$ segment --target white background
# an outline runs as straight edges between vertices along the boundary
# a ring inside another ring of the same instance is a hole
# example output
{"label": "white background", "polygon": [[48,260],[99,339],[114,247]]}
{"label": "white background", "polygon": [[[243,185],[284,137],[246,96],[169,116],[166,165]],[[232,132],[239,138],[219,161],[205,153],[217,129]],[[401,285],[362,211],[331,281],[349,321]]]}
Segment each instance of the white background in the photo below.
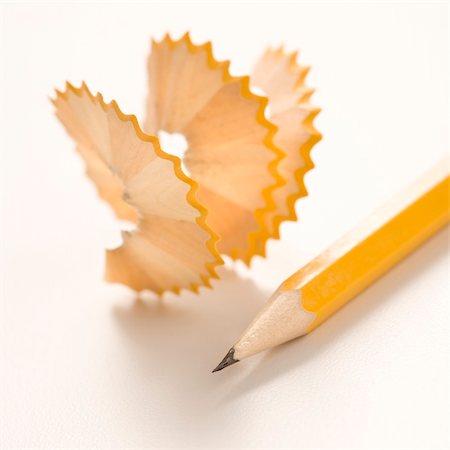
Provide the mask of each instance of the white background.
{"label": "white background", "polygon": [[[215,374],[210,373],[277,284],[448,152],[448,5],[428,4],[188,5],[159,5],[5,5],[1,7],[1,184],[2,188],[1,237],[2,284],[1,335],[2,348],[1,447],[6,448],[188,448],[427,449],[448,448],[448,233],[444,230],[312,334]],[[267,260],[257,259],[250,271],[231,263],[222,271],[223,279],[199,295],[169,296],[161,303],[151,298],[139,303],[127,288],[102,282],[104,247],[118,242],[119,228],[107,206],[97,198],[68,137],[54,116],[48,97],[68,79],[78,84],[84,78],[92,89],[117,100],[124,111],[142,117],[146,87],[145,61],[151,36],[160,37],[167,29],[177,36],[189,28],[198,43],[211,38],[217,57],[232,59],[233,74],[244,74],[266,45],[286,43],[290,49],[301,48],[301,62],[312,66],[309,82],[318,89],[313,101],[324,109],[316,123],[325,137],[312,153],[317,168],[306,177],[310,196],[297,204],[300,222],[282,225],[282,241],[269,243]]]}

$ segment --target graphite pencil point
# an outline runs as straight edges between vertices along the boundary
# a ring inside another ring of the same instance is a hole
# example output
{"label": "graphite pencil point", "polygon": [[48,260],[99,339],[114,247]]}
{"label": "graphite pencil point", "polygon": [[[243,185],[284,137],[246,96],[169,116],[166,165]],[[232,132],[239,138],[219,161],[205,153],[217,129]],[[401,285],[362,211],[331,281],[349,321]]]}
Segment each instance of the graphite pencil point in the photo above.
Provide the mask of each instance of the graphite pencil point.
{"label": "graphite pencil point", "polygon": [[221,370],[239,361],[239,360],[234,358],[235,349],[232,347],[217,367],[212,371],[213,373]]}

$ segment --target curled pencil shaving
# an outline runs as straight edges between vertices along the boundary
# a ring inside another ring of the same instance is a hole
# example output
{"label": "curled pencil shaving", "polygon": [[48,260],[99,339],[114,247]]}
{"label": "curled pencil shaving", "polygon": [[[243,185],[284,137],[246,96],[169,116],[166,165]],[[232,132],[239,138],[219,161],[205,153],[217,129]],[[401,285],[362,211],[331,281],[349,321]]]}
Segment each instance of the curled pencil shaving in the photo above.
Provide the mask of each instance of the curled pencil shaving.
{"label": "curled pencil shaving", "polygon": [[278,169],[286,183],[274,192],[273,196],[276,207],[266,217],[267,223],[271,237],[279,238],[279,225],[286,220],[296,221],[295,203],[297,199],[307,195],[304,179],[305,174],[314,167],[310,154],[312,148],[321,139],[321,135],[315,128],[313,124],[314,119],[321,110],[310,103],[310,98],[315,91],[306,85],[305,80],[310,67],[298,65],[297,60],[297,52],[287,53],[281,48],[276,50],[268,49],[258,61],[252,74],[253,83],[260,88],[268,95],[271,112],[270,119],[278,128],[274,141],[276,145],[284,151],[286,157],[281,160]]}
{"label": "curled pencil shaving", "polygon": [[[252,78],[230,76],[228,61],[219,62],[214,59],[211,44],[195,45],[186,33],[182,38],[173,41],[168,34],[160,42],[152,41],[152,51],[148,59],[149,91],[144,133],[134,115],[123,115],[115,101],[106,104],[100,94],[93,96],[85,84],[78,89],[67,83],[65,92],[58,91],[54,102],[57,115],[77,145],[77,150],[85,162],[87,174],[95,184],[100,197],[109,203],[117,217],[136,223],[136,231],[123,233],[123,243],[119,248],[107,251],[106,266],[106,280],[125,284],[137,291],[148,289],[160,294],[166,291],[179,292],[183,287],[198,292],[199,286],[210,286],[210,278],[218,278],[214,268],[223,263],[220,253],[249,263],[254,255],[264,255],[266,240],[279,237],[279,224],[284,220],[295,220],[294,201],[306,193],[302,176],[313,167],[309,154],[311,148],[321,137],[311,124],[318,111],[308,103],[312,91],[303,84],[307,69],[297,65],[294,57],[281,51],[267,51],[258,62]],[[162,131],[183,133],[187,140],[188,148],[183,159],[189,174],[183,172],[180,159],[161,149],[157,134]],[[250,86],[262,87],[270,99],[251,93]],[[267,103],[272,114],[267,118]]]}
{"label": "curled pencil shaving", "polygon": [[[114,186],[107,196],[115,211],[123,211],[125,217],[138,223],[136,231],[123,233],[123,245],[116,249],[107,251],[106,266],[106,278],[110,281],[123,283],[138,291],[148,288],[160,294],[167,290],[178,292],[181,286],[197,291],[199,285],[209,285],[209,278],[217,276],[214,269],[222,260],[215,247],[218,237],[205,223],[206,210],[195,198],[196,183],[182,173],[180,159],[165,152],[160,147],[157,138],[144,134],[140,129],[135,117],[123,114],[114,101],[106,104],[99,93],[95,98],[84,84],[78,89],[68,84],[65,93],[58,93],[55,102],[58,116],[76,142],[81,155],[85,161],[89,174],[101,193],[110,185]],[[103,177],[107,172],[109,178]]]}
{"label": "curled pencil shaving", "polygon": [[267,98],[255,95],[250,90],[250,77],[234,77],[229,74],[229,61],[217,62],[213,56],[211,44],[194,45],[187,33],[175,42],[167,34],[161,42],[153,41],[151,53],[148,60],[149,82],[149,95],[147,103],[147,117],[144,128],[153,134],[160,130],[183,133],[189,145],[183,161],[191,176],[199,183],[198,199],[208,210],[208,223],[220,236],[218,250],[223,254],[249,262],[253,255],[260,253],[264,243],[270,236],[265,217],[275,206],[272,199],[272,192],[285,182],[277,170],[278,162],[286,155],[273,143],[276,127],[266,119]]}

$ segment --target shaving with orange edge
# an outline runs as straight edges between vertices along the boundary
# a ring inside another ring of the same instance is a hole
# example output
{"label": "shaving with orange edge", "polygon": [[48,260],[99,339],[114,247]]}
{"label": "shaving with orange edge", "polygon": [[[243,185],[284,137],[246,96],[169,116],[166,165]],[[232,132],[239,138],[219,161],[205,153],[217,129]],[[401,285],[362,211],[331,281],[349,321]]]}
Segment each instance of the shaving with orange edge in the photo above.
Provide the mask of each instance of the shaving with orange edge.
{"label": "shaving with orange edge", "polygon": [[[319,110],[310,104],[313,91],[304,83],[308,68],[297,63],[297,55],[278,50],[267,50],[258,61],[251,76],[234,77],[229,72],[229,61],[219,62],[214,58],[210,42],[200,45],[194,44],[187,33],[177,41],[167,35],[160,41],[153,41],[148,63],[149,87],[146,118],[141,128],[135,116],[123,114],[115,101],[106,104],[101,94],[93,95],[84,82],[79,89],[67,82],[65,91],[56,91],[56,114],[73,140],[100,197],[110,205],[117,217],[135,223],[135,230],[122,233],[123,245],[106,253],[106,279],[111,282],[122,283],[137,291],[149,290],[159,294],[189,289],[197,293],[200,286],[210,286],[210,278],[217,278],[216,267],[223,264],[222,254],[249,264],[255,255],[265,256],[266,240],[279,238],[279,226],[285,220],[296,220],[295,200],[307,194],[303,180],[305,173],[314,167],[309,153],[321,136],[312,124]],[[185,135],[188,145],[183,160],[162,148],[158,136],[161,131]],[[266,95],[255,95],[253,88],[260,88]]]}

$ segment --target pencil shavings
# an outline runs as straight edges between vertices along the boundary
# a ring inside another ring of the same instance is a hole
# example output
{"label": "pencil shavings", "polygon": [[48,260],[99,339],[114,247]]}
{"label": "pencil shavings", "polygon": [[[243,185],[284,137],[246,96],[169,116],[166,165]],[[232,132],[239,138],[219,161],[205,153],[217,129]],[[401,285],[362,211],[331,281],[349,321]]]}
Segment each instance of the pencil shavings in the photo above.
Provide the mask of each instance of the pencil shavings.
{"label": "pencil shavings", "polygon": [[[184,287],[197,292],[200,286],[210,286],[210,278],[218,278],[214,268],[223,263],[221,253],[249,264],[254,255],[265,256],[265,244],[269,238],[279,238],[279,224],[286,220],[296,220],[294,204],[298,198],[307,194],[303,182],[304,174],[313,167],[309,154],[312,147],[321,137],[312,124],[319,110],[308,102],[313,91],[303,83],[308,69],[297,64],[295,54],[288,54],[281,50],[267,50],[258,62],[251,77],[235,77],[229,73],[229,61],[219,62],[214,59],[211,43],[196,46],[186,33],[181,39],[173,40],[168,34],[160,42],[152,41],[152,50],[148,59],[149,93],[147,100],[147,116],[142,131],[135,116],[123,114],[115,101],[105,103],[101,94],[93,95],[84,82],[79,89],[67,82],[65,92],[56,91],[56,114],[76,144],[77,151],[85,162],[86,173],[96,186],[99,196],[110,204],[117,217],[137,224],[135,231],[122,233],[123,244],[106,254],[106,277],[108,281],[122,283],[137,291],[150,290],[160,294],[169,291],[177,293]],[[189,145],[182,160],[189,174],[183,172],[180,159],[161,148],[157,135],[161,131],[184,134]],[[253,87],[261,88],[268,97],[253,94]]]}

